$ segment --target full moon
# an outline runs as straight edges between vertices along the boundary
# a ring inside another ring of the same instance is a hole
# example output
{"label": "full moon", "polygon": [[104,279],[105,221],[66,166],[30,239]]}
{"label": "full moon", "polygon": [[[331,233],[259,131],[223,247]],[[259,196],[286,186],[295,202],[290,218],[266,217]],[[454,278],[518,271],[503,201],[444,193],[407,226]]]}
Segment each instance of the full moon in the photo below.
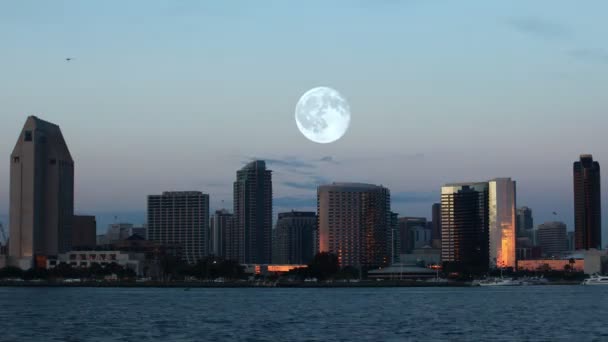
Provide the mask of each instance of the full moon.
{"label": "full moon", "polygon": [[346,99],[337,91],[331,88],[325,87],[317,87],[308,91],[302,95],[297,104],[295,110],[295,119],[299,130],[305,137],[314,142],[321,143],[331,143],[341,138],[346,132],[350,123],[350,108]]}

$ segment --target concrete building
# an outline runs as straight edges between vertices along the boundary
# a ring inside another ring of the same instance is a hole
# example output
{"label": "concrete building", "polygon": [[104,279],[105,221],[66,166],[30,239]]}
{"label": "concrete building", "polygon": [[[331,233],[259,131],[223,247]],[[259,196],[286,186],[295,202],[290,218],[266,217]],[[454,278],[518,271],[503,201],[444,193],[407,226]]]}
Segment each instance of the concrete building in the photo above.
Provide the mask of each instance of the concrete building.
{"label": "concrete building", "polygon": [[561,222],[547,222],[538,226],[537,230],[538,238],[538,244],[541,248],[543,255],[547,257],[559,257],[567,251],[567,238],[566,225]]}
{"label": "concrete building", "polygon": [[451,270],[475,273],[487,272],[489,265],[489,213],[488,202],[489,191],[487,182],[480,183],[468,183],[448,184],[442,187],[441,191],[442,235],[442,260]]}
{"label": "concrete building", "polygon": [[570,251],[575,251],[575,232],[573,231],[568,231],[567,234],[567,250]]}
{"label": "concrete building", "polygon": [[147,226],[145,225],[141,225],[143,226],[133,226],[131,229],[130,236],[133,235],[138,235],[143,238],[146,239],[147,237]]}
{"label": "concrete building", "polygon": [[391,257],[390,264],[394,264],[394,263],[398,262],[401,251],[402,250],[401,245],[401,241],[399,228],[398,213],[391,212],[390,228],[390,232],[388,240],[390,244],[389,251]]}
{"label": "concrete building", "polygon": [[390,193],[388,189],[380,186],[358,183],[332,183],[334,184],[321,186],[317,188],[318,222],[318,244],[320,252],[330,252],[336,254],[341,267],[348,266],[367,268],[373,268],[387,265],[390,259],[390,254],[388,237],[391,226]]}
{"label": "concrete building", "polygon": [[272,246],[272,171],[266,169],[265,161],[257,160],[251,162],[238,171],[233,187],[234,219],[226,254],[228,258],[246,264],[267,264],[271,262]]}
{"label": "concrete building", "polygon": [[421,248],[414,249],[411,253],[406,254],[402,254],[399,259],[401,263],[408,264],[413,264],[421,266],[436,265],[441,265],[441,249],[434,248],[428,245]]}
{"label": "concrete building", "polygon": [[35,261],[38,266],[44,267],[46,258],[71,250],[74,197],[74,163],[59,126],[42,120],[34,116],[29,116],[21,132],[11,155],[10,164],[10,237],[9,254],[10,264],[26,270],[33,266]]}
{"label": "concrete building", "polygon": [[148,225],[148,240],[167,245],[176,245],[181,247],[183,261],[194,263],[208,255],[207,235],[209,230],[209,195],[196,191],[186,192],[165,192],[161,195],[148,195],[147,215]]}
{"label": "concrete building", "polygon": [[71,244],[74,248],[83,247],[91,248],[96,246],[96,220],[95,216],[75,215],[73,216],[72,231],[72,240]]}
{"label": "concrete building", "polygon": [[489,190],[489,260],[491,267],[503,268],[507,267],[516,268],[516,182],[508,178],[497,178],[488,182]]}
{"label": "concrete building", "polygon": [[129,223],[114,223],[109,225],[108,226],[104,240],[105,244],[111,244],[124,239],[128,238],[131,234],[133,228],[133,224]]}
{"label": "concrete building", "polygon": [[89,250],[80,251],[80,249],[57,255],[57,257],[47,260],[46,268],[53,268],[62,263],[68,264],[73,267],[79,267],[86,268],[91,267],[92,264],[107,265],[112,263],[116,263],[120,266],[133,270],[138,277],[144,275],[144,267],[146,263],[145,253],[138,253],[113,250],[106,251],[98,250],[93,251]]}
{"label": "concrete building", "polygon": [[573,166],[574,194],[575,224],[575,246],[577,250],[586,249],[601,249],[602,238],[601,235],[602,226],[601,219],[601,195],[600,172],[600,166],[598,162],[593,160],[592,155],[581,155],[579,161],[575,162]]}
{"label": "concrete building", "polygon": [[211,219],[209,242],[210,241],[209,253],[213,255],[222,257],[226,256],[227,235],[232,227],[234,216],[226,209],[216,210]]}
{"label": "concrete building", "polygon": [[312,261],[314,254],[314,246],[313,239],[317,224],[317,216],[315,212],[306,212],[293,211],[278,214],[278,220],[276,224],[273,257],[274,264],[307,264]]}

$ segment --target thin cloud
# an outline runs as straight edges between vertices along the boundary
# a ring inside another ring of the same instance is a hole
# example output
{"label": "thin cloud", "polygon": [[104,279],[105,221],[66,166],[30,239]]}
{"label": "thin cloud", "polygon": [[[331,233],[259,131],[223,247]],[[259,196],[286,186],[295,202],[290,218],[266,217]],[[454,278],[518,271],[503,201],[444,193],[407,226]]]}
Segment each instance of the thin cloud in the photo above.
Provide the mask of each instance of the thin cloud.
{"label": "thin cloud", "polygon": [[578,49],[569,51],[569,54],[571,57],[584,62],[590,62],[595,63],[608,64],[608,51],[603,49],[595,48],[589,48],[585,49]]}
{"label": "thin cloud", "polygon": [[566,27],[559,24],[542,19],[538,17],[522,17],[512,19],[507,22],[509,26],[522,33],[532,36],[545,39],[562,39],[571,35],[571,31]]}

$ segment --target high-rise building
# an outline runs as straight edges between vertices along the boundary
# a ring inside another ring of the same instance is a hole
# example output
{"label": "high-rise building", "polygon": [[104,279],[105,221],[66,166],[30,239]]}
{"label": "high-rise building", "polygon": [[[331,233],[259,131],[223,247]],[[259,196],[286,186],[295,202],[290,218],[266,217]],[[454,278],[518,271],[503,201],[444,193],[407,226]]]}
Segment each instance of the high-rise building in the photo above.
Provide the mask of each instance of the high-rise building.
{"label": "high-rise building", "polygon": [[441,203],[434,203],[432,206],[432,239],[435,240],[440,240],[441,238]]}
{"label": "high-rise building", "polygon": [[489,188],[489,248],[490,266],[495,267],[503,268],[508,267],[516,268],[516,182],[508,178],[497,178],[488,182]]}
{"label": "high-rise building", "polygon": [[390,264],[397,263],[402,250],[401,245],[401,241],[399,228],[399,224],[398,213],[391,212],[390,215],[391,215],[389,236],[388,240],[390,244],[389,251],[390,256],[391,256],[390,260]]}
{"label": "high-rise building", "polygon": [[292,212],[279,213],[275,229],[275,241],[274,239],[275,248],[273,254],[273,262],[279,264],[307,264],[312,261],[314,254],[314,242],[313,244],[314,231],[317,225],[317,216],[315,212],[308,212],[290,211]]}
{"label": "high-rise building", "polygon": [[148,240],[158,242],[164,245],[181,247],[182,257],[187,263],[195,263],[208,255],[207,237],[209,221],[209,195],[196,191],[187,192],[164,192],[160,195],[148,195],[147,213],[148,227]]}
{"label": "high-rise building", "polygon": [[237,172],[233,193],[234,219],[227,248],[227,258],[246,264],[266,264],[271,263],[272,245],[272,171],[266,169],[265,161],[257,160],[249,163]]}
{"label": "high-rise building", "polygon": [[489,191],[487,182],[481,183],[471,183],[449,184],[443,186],[441,191],[442,235],[442,261],[446,263],[448,267],[454,270],[476,273],[488,271],[489,265],[489,212],[488,203]]}
{"label": "high-rise building", "polygon": [[[421,247],[430,243],[430,231],[426,233],[427,223],[427,219],[424,217],[399,217],[398,221],[400,244],[401,249],[399,254],[411,253],[413,249]],[[429,242],[422,241],[428,237]]]}
{"label": "high-rise building", "polygon": [[29,116],[26,121],[11,155],[10,165],[10,232],[9,261],[12,265],[27,269],[35,265],[45,265],[48,256],[56,256],[71,249],[74,197],[74,163],[59,126],[42,120],[34,116]]}
{"label": "high-rise building", "polygon": [[517,209],[517,214],[516,229],[517,237],[527,237],[531,238],[532,231],[534,227],[532,211],[529,207],[525,206]]}
{"label": "high-rise building", "polygon": [[573,168],[574,192],[575,224],[575,244],[577,250],[584,249],[601,249],[601,231],[602,227],[601,222],[601,198],[600,175],[600,166],[598,162],[593,160],[592,155],[581,155],[580,160],[574,163]]}
{"label": "high-rise building", "polygon": [[318,244],[320,252],[330,252],[337,255],[340,266],[352,266],[366,268],[379,267],[387,264],[390,260],[390,254],[388,237],[391,226],[390,193],[388,189],[381,186],[357,183],[332,183],[334,184],[320,186],[317,191],[318,215]]}
{"label": "high-rise building", "polygon": [[547,257],[556,257],[567,251],[567,229],[565,224],[561,222],[547,222],[538,226],[537,230],[538,238],[538,243],[541,248],[541,253]]}
{"label": "high-rise building", "polygon": [[223,257],[226,255],[226,251],[227,235],[232,226],[233,220],[233,215],[229,211],[225,209],[216,210],[211,219],[211,225],[209,239],[210,244],[209,249],[209,253],[213,255]]}
{"label": "high-rise building", "polygon": [[71,245],[73,248],[94,247],[96,246],[96,220],[95,216],[75,215],[73,216],[72,231],[72,238]]}

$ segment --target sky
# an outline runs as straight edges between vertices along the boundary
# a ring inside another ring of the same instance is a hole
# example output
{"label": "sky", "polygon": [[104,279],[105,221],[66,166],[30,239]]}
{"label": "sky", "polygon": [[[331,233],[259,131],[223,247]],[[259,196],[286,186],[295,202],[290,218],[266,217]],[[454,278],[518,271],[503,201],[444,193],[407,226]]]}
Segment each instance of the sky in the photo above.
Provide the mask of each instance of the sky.
{"label": "sky", "polygon": [[[605,20],[608,4],[604,1],[512,1],[508,2],[384,0],[316,1],[24,1],[0,1],[0,157],[0,218],[8,212],[9,155],[28,114],[59,124],[75,160],[76,212],[98,214],[102,232],[109,219],[143,221],[147,195],[169,190],[199,190],[211,195],[211,210],[232,205],[232,184],[237,169],[253,158],[268,159],[273,175],[275,213],[287,209],[314,209],[316,185],[336,181],[354,181],[381,184],[391,189],[393,210],[404,216],[430,216],[431,204],[439,200],[440,187],[447,182],[482,181],[497,177],[511,177],[517,181],[517,204],[532,207],[536,223],[561,219],[573,230],[572,164],[581,153],[588,153],[608,168],[607,124],[608,26]],[[314,144],[299,133],[293,116],[298,97],[315,86],[329,86],[338,90],[349,102],[352,113],[351,126],[343,138],[332,144]],[[606,187],[603,183],[603,207],[607,209]],[[608,243],[608,230],[605,226],[603,242]]]}

